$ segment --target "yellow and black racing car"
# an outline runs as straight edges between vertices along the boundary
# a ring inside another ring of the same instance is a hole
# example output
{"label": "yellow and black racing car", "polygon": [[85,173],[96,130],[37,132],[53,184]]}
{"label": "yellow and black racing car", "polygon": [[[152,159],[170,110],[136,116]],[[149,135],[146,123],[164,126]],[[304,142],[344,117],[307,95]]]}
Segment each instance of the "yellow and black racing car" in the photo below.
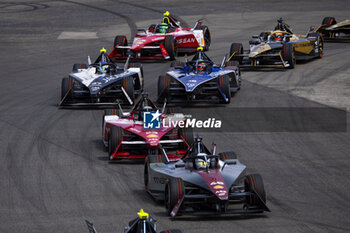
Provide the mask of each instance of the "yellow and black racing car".
{"label": "yellow and black racing car", "polygon": [[322,22],[322,24],[314,31],[321,33],[325,40],[329,41],[346,40],[350,40],[350,19],[347,19],[338,23],[334,17],[325,17]]}
{"label": "yellow and black racing car", "polygon": [[239,62],[239,66],[243,68],[261,67],[274,68],[294,68],[297,60],[306,60],[314,58],[321,58],[323,55],[323,36],[318,32],[310,32],[305,35],[294,34],[286,23],[280,18],[277,25],[273,31],[269,31],[263,32],[259,35],[253,36],[253,40],[249,41],[250,46],[249,50],[243,50],[243,45],[240,43],[231,43],[230,56],[229,60],[234,60]]}

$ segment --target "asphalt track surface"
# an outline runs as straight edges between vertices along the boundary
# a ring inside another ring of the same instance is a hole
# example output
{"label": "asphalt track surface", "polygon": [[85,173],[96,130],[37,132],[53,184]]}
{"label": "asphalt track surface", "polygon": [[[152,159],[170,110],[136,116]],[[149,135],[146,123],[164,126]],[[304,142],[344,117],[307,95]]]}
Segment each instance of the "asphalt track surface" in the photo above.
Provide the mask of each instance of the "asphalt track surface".
{"label": "asphalt track surface", "polygon": [[[250,172],[259,173],[263,176],[267,193],[267,203],[273,212],[249,217],[241,216],[218,218],[183,218],[172,221],[165,214],[163,205],[155,202],[143,190],[143,163],[109,163],[100,138],[101,126],[101,111],[58,109],[61,78],[69,73],[73,63],[84,63],[88,54],[94,58],[103,45],[110,51],[114,35],[118,33],[133,34],[138,27],[160,20],[164,11],[168,10],[179,16],[191,26],[197,18],[203,18],[212,31],[213,43],[208,54],[218,63],[227,51],[232,41],[247,42],[251,35],[273,27],[277,18],[284,17],[296,32],[305,33],[310,25],[318,25],[324,16],[334,16],[340,20],[350,16],[350,1],[206,1],[141,1],[74,0],[70,1],[0,1],[0,67],[1,85],[0,128],[0,232],[60,232],[87,232],[84,219],[91,219],[99,232],[122,232],[125,225],[143,208],[158,219],[158,229],[178,228],[188,233],[221,232],[350,232],[350,226],[350,187],[350,143],[349,126],[342,132],[246,132],[202,133],[205,142],[217,141],[218,151],[234,150]],[[300,63],[295,70],[263,72],[243,72],[243,89],[233,97],[230,107],[331,107],[346,108],[350,105],[349,91],[350,43],[326,43],[324,59]],[[169,63],[145,64],[145,88],[155,99],[157,77],[168,69]],[[62,32],[96,32],[96,39],[57,39]]]}

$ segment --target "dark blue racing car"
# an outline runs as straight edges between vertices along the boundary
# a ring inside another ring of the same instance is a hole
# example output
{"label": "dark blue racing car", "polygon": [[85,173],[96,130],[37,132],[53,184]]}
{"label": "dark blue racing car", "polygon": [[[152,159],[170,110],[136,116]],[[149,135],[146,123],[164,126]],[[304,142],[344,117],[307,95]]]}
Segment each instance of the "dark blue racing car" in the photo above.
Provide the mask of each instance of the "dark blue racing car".
{"label": "dark blue racing car", "polygon": [[191,61],[182,62],[176,61],[171,64],[171,67],[167,73],[163,76],[159,76],[158,85],[158,102],[162,102],[166,99],[167,103],[179,103],[203,101],[201,102],[215,101],[221,103],[230,103],[231,96],[240,89],[241,85],[240,71],[236,61],[227,61],[225,56],[220,66],[215,64],[203,51],[203,48],[199,47],[196,54]]}

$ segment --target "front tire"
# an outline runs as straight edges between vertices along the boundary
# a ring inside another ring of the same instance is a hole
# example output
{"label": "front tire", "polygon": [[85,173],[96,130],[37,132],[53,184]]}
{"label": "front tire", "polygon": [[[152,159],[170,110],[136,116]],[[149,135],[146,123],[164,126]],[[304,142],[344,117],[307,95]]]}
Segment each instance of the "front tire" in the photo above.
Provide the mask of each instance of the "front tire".
{"label": "front tire", "polygon": [[243,47],[242,43],[232,43],[230,48],[229,57],[231,57],[232,55],[231,61],[238,61],[239,64],[242,64],[243,58],[242,56],[235,56],[238,55],[242,55],[243,53]]}
{"label": "front tire", "polygon": [[175,60],[175,58],[177,51],[177,47],[176,40],[174,36],[166,36],[164,42],[164,46],[170,58],[170,60]]}
{"label": "front tire", "polygon": [[282,56],[283,60],[288,62],[289,66],[288,68],[291,69],[295,68],[296,62],[295,52],[294,45],[292,44],[286,43],[288,44],[284,44],[282,50]]}
{"label": "front tire", "polygon": [[163,76],[161,74],[158,79],[158,99],[162,101],[164,101],[164,99],[168,97],[168,94],[170,86],[170,79],[167,75]]}
{"label": "front tire", "polygon": [[188,149],[194,142],[195,141],[194,138],[193,128],[191,127],[185,128],[185,127],[183,128],[179,128],[179,136],[181,139],[182,137],[185,142],[183,143],[183,147],[184,149]]}
{"label": "front tire", "polygon": [[122,128],[115,126],[111,126],[109,134],[108,147],[109,156],[112,156],[120,143],[121,143],[123,136],[123,132]]}
{"label": "front tire", "polygon": [[126,46],[128,45],[127,38],[125,35],[117,35],[114,40],[114,47],[118,46],[116,45],[122,46]]}
{"label": "front tire", "polygon": [[165,188],[165,206],[167,215],[171,216],[170,215],[177,202],[180,198],[183,193],[184,195],[184,184],[181,178],[170,178]]}
{"label": "front tire", "polygon": [[256,206],[263,207],[261,202],[262,200],[265,204],[266,202],[266,192],[265,192],[263,180],[260,174],[250,174],[252,175],[247,175],[245,181],[245,188],[247,192],[254,192],[258,194],[260,196],[259,197],[255,194],[253,194],[247,197],[247,204],[252,206]]}
{"label": "front tire", "polygon": [[[227,101],[222,98],[220,100],[221,103],[229,104],[231,100],[231,93],[230,88],[229,77],[227,76],[220,76],[218,79],[218,84],[222,92],[223,92],[227,99]],[[219,95],[221,96],[221,92]]]}
{"label": "front tire", "polygon": [[199,29],[203,31],[204,40],[205,46],[203,47],[204,51],[208,51],[211,43],[211,33],[208,27],[204,25],[202,26],[200,26]]}
{"label": "front tire", "polygon": [[102,120],[102,136],[104,140],[106,139],[105,136],[105,130],[104,126],[105,120],[105,116],[112,115],[122,116],[121,115],[120,109],[105,109],[103,113]]}
{"label": "front tire", "polygon": [[[323,47],[324,43],[322,35],[319,33],[311,33],[307,36],[312,37],[316,37],[315,46],[314,51],[315,49],[315,56],[318,58],[322,58],[323,56]],[[317,49],[317,53],[316,51]]]}
{"label": "front tire", "polygon": [[70,89],[69,82],[69,78],[64,78],[62,79],[61,88],[61,102],[67,94]]}
{"label": "front tire", "polygon": [[[129,97],[134,104],[135,99],[134,82],[133,77],[127,77],[122,80],[122,86]],[[128,99],[127,102],[129,103]]]}

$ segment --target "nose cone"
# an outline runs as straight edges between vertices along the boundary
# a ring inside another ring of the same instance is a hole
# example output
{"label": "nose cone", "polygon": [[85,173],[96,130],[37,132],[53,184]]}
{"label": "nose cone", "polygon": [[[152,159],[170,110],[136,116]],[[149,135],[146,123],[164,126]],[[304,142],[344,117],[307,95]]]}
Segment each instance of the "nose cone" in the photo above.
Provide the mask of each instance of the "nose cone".
{"label": "nose cone", "polygon": [[131,47],[131,50],[137,50],[135,51],[142,49],[143,45],[144,47],[146,43],[146,39],[142,38],[135,38]]}
{"label": "nose cone", "polygon": [[229,194],[228,189],[225,183],[222,175],[219,169],[216,170],[204,171],[202,171],[198,172],[206,183],[212,193],[222,200],[227,200]]}
{"label": "nose cone", "polygon": [[256,56],[262,53],[271,49],[271,47],[267,44],[260,44],[258,45],[257,45],[251,48],[251,50],[249,56],[251,58]]}
{"label": "nose cone", "polygon": [[213,193],[220,199],[224,200],[228,199],[228,190],[225,183],[221,181],[217,181],[213,180],[210,184],[210,188]]}
{"label": "nose cone", "polygon": [[149,146],[153,147],[157,147],[159,143],[160,136],[158,132],[157,131],[153,131],[151,132],[147,132],[145,136],[145,138],[147,142],[149,145]]}

